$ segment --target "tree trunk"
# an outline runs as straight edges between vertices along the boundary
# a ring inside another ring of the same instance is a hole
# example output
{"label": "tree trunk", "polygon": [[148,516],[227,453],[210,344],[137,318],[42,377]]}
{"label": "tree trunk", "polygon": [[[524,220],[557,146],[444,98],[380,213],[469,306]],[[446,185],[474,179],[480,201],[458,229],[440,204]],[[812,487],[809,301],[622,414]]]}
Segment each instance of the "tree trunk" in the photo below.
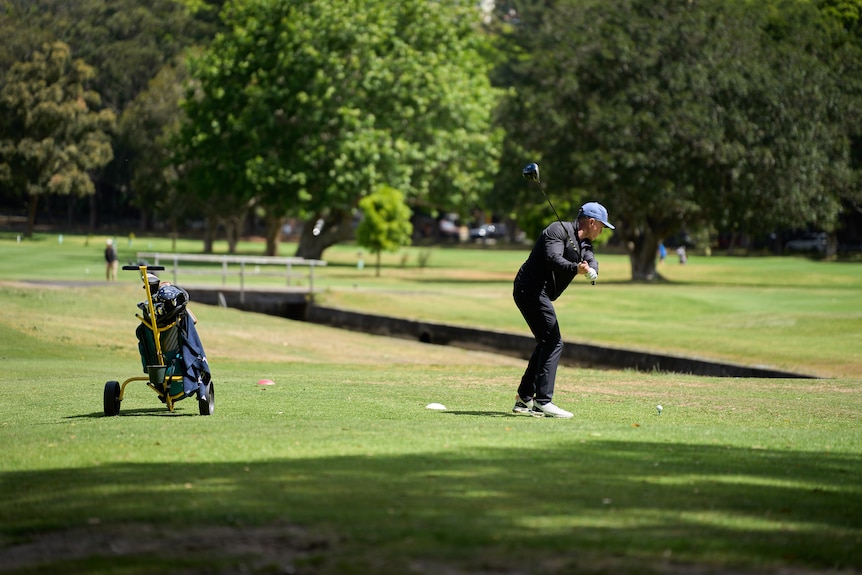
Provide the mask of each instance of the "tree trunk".
{"label": "tree trunk", "polygon": [[381,266],[381,251],[377,249],[376,256],[376,276],[378,277],[380,276]]}
{"label": "tree trunk", "polygon": [[732,256],[737,243],[739,236],[739,232],[733,231],[730,235],[726,252],[726,256]]}
{"label": "tree trunk", "polygon": [[[305,222],[295,256],[310,259],[322,259],[323,250],[340,242],[349,240],[354,238],[354,231],[352,225],[352,216],[349,211],[337,210],[324,216],[316,215]],[[322,225],[317,226],[318,220],[322,219]]]}
{"label": "tree trunk", "polygon": [[278,256],[280,243],[281,231],[284,218],[279,216],[274,216],[267,214],[265,217],[266,241],[266,250],[265,255],[273,257]]}
{"label": "tree trunk", "polygon": [[834,232],[828,234],[827,244],[826,249],[824,255],[826,259],[834,260],[837,255],[837,236]]}
{"label": "tree trunk", "polygon": [[646,229],[635,235],[630,236],[627,246],[629,253],[631,268],[632,281],[654,281],[658,276],[656,269],[656,262],[659,242],[654,233],[650,229]]}
{"label": "tree trunk", "polygon": [[228,254],[236,254],[240,234],[241,218],[233,216],[225,219],[225,223],[228,246]]}
{"label": "tree trunk", "polygon": [[34,230],[37,211],[38,199],[39,195],[29,195],[28,210],[28,216],[27,227],[25,233],[25,237],[32,238]]}
{"label": "tree trunk", "polygon": [[90,233],[95,232],[97,225],[98,220],[97,213],[97,208],[99,203],[97,198],[98,190],[98,186],[93,194],[89,194],[89,229]]}
{"label": "tree trunk", "polygon": [[172,214],[169,218],[170,233],[172,242],[172,252],[176,253],[178,233],[178,225],[177,218]]}
{"label": "tree trunk", "polygon": [[212,254],[214,245],[216,229],[217,229],[217,221],[212,217],[207,217],[204,234],[204,242],[203,253]]}
{"label": "tree trunk", "polygon": [[74,213],[76,205],[76,196],[70,194],[67,198],[67,222],[66,224],[69,229],[72,229],[74,225]]}

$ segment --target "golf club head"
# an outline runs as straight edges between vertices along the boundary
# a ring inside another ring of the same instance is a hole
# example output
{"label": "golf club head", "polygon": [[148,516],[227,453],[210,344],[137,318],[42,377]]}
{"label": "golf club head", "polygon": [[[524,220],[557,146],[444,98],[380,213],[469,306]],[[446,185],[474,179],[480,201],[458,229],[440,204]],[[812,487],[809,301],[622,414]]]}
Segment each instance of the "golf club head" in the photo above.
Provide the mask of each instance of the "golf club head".
{"label": "golf club head", "polygon": [[522,170],[522,175],[526,178],[536,182],[540,181],[539,171],[539,167],[537,163],[530,163]]}

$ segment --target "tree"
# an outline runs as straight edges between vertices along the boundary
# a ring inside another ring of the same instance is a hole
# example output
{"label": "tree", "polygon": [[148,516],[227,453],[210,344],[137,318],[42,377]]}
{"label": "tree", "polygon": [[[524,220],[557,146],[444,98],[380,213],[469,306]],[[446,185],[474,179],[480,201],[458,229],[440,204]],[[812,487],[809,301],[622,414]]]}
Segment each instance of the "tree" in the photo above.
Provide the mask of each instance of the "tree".
{"label": "tree", "polygon": [[[155,74],[179,58],[187,47],[207,42],[218,28],[218,11],[225,0],[75,0],[6,0],[0,4],[0,79],[13,62],[30,60],[45,42],[61,41],[69,45],[75,57],[83,60],[94,69],[94,73],[87,86],[100,94],[103,106],[120,116],[140,92],[144,91]],[[137,198],[125,195],[133,187],[131,166],[139,166],[148,159],[136,156],[139,147],[146,147],[150,143],[130,140],[128,132],[112,141],[114,160],[93,176],[97,193],[90,197],[90,226],[96,226],[99,213],[106,215],[122,211]]]}
{"label": "tree", "polygon": [[363,216],[356,230],[357,243],[376,255],[376,275],[380,276],[381,251],[395,252],[402,247],[410,244],[413,229],[410,221],[411,211],[404,201],[404,197],[402,193],[388,186],[381,186],[373,193],[359,200],[359,207]]}
{"label": "tree", "polygon": [[[177,184],[179,175],[171,161],[170,142],[178,132],[182,114],[180,103],[187,78],[184,60],[180,60],[176,65],[166,65],[150,82],[147,89],[140,93],[124,111],[120,119],[118,143],[120,148],[126,151],[131,176],[130,187],[130,203],[140,209],[142,219],[152,220],[158,217],[168,222],[172,235],[176,238],[181,223],[192,217],[200,218],[206,209],[193,195],[182,193]],[[229,236],[229,251],[234,254],[237,239]],[[142,230],[150,226],[142,221]]]}
{"label": "tree", "polygon": [[[488,79],[487,44],[478,27],[479,13],[471,4],[453,0],[441,1],[335,0],[291,1],[237,0],[228,4],[223,12],[229,32],[219,35],[203,56],[192,61],[191,74],[198,84],[186,102],[187,119],[177,143],[177,157],[186,175],[186,185],[212,205],[236,206],[254,201],[265,209],[269,221],[267,253],[276,254],[280,221],[288,214],[307,220],[296,255],[318,258],[327,247],[352,235],[350,222],[361,198],[383,183],[404,191],[410,203],[432,203],[441,208],[463,208],[491,183],[500,135],[490,124],[497,96]],[[311,223],[324,219],[323,231],[315,236]]]}
{"label": "tree", "polygon": [[[770,14],[789,7],[710,0],[683,3],[672,0],[620,0],[598,2],[568,1],[555,2],[555,9],[526,11],[516,36],[528,57],[515,65],[517,96],[507,103],[506,125],[513,142],[508,148],[531,150],[548,165],[546,180],[575,197],[591,196],[606,202],[619,226],[617,233],[629,250],[633,280],[654,279],[656,251],[659,240],[680,230],[685,225],[722,225],[746,232],[784,225],[803,226],[810,222],[832,222],[839,207],[832,188],[847,181],[846,146],[839,123],[841,103],[835,81],[820,61],[806,52],[807,45],[792,41],[778,41],[766,34]],[[807,12],[808,18],[791,19],[796,32],[817,38],[817,13]],[[789,4],[802,14],[808,3]]]}
{"label": "tree", "polygon": [[[0,54],[7,50],[28,56],[40,47],[43,39],[66,42],[76,55],[95,69],[92,85],[102,96],[103,104],[119,115],[159,70],[190,46],[210,39],[218,28],[216,15],[224,0],[114,0],[107,2],[100,0],[7,0],[0,8],[0,15],[16,29],[28,31],[7,46],[6,37]],[[29,37],[40,39],[39,44],[33,45]]]}
{"label": "tree", "polygon": [[18,63],[12,67],[0,92],[0,117],[4,118],[0,132],[0,182],[27,201],[29,214],[26,237],[32,236],[40,196],[49,194],[86,196],[95,192],[90,173],[106,165],[113,158],[108,133],[114,129],[115,117],[111,110],[100,110],[100,95],[85,87],[95,72],[81,60],[73,60],[68,45],[57,42],[43,46],[43,52],[36,52],[30,61]]}
{"label": "tree", "polygon": [[828,62],[834,76],[840,79],[845,102],[841,108],[842,124],[847,130],[846,138],[849,142],[849,162],[851,170],[849,185],[838,188],[846,214],[862,214],[862,0],[823,0],[817,3],[824,16],[826,34],[829,42],[819,50],[819,57]]}

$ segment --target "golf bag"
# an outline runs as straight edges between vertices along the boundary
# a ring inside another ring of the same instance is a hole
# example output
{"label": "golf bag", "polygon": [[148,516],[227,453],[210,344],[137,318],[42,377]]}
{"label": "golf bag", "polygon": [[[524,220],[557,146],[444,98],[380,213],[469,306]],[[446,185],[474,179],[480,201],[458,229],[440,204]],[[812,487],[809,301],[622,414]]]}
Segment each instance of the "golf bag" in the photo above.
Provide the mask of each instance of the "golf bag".
{"label": "golf bag", "polygon": [[[175,395],[183,391],[185,398],[200,393],[199,397],[206,397],[206,388],[211,376],[205,353],[196,329],[193,317],[187,309],[188,293],[181,288],[171,285],[162,285],[152,296],[154,316],[163,358],[159,358],[157,353],[148,302],[142,302],[137,305],[142,310],[144,321],[135,329],[144,373],[148,373],[148,366],[157,365],[165,365],[165,392]],[[182,379],[171,380],[171,377],[180,375]]]}

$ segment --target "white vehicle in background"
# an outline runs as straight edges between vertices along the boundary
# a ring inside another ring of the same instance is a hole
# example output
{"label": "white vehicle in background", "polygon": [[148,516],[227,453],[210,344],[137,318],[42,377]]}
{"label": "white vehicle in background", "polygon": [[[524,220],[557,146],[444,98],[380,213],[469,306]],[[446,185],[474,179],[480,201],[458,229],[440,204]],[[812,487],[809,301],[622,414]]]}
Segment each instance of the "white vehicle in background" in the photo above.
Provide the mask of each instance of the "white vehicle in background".
{"label": "white vehicle in background", "polygon": [[809,233],[805,234],[799,238],[788,241],[785,245],[786,251],[809,252],[814,252],[825,253],[828,245],[828,237],[826,233],[820,232],[818,233]]}
{"label": "white vehicle in background", "polygon": [[502,239],[506,237],[508,233],[506,225],[501,223],[492,223],[490,224],[484,224],[476,228],[470,229],[470,239],[477,240]]}

